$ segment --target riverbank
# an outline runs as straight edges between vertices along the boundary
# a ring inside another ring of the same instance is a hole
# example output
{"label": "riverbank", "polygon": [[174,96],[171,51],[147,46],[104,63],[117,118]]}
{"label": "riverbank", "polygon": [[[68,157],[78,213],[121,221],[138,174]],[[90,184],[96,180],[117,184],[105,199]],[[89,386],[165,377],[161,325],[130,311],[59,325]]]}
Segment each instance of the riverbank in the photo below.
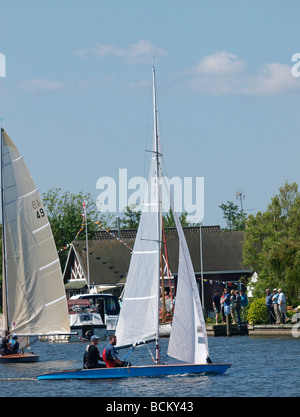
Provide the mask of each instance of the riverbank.
{"label": "riverbank", "polygon": [[[258,336],[281,336],[294,337],[293,332],[300,335],[300,324],[291,324],[269,325],[254,325],[244,322],[240,325],[235,324],[227,325],[215,325],[207,326],[206,328],[208,336],[216,337],[221,336],[239,336],[243,335]],[[297,336],[299,339],[300,341],[300,336]]]}

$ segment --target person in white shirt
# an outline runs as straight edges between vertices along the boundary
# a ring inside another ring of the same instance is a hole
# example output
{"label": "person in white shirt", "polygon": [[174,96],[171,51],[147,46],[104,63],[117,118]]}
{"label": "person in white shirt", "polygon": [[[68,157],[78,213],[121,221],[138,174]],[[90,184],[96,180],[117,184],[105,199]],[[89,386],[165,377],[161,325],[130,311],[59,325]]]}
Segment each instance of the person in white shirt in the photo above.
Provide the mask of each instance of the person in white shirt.
{"label": "person in white shirt", "polygon": [[278,299],[278,304],[281,317],[281,320],[284,325],[286,321],[286,299],[285,295],[282,291],[281,289],[278,289],[279,296]]}
{"label": "person in white shirt", "polygon": [[276,324],[280,324],[281,322],[281,318],[278,301],[279,295],[277,288],[274,288],[273,291],[273,295],[272,300],[274,313],[275,313],[276,320]]}

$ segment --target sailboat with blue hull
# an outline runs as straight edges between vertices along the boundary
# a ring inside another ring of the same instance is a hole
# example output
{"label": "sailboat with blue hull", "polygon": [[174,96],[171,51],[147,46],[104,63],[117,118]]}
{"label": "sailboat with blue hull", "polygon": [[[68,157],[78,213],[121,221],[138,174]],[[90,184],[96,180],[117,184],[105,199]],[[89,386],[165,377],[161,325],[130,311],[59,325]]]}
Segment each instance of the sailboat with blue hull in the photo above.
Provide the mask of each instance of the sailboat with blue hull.
{"label": "sailboat with blue hull", "polygon": [[208,342],[201,302],[191,259],[184,234],[170,194],[169,193],[170,205],[173,213],[179,240],[178,275],[176,297],[172,326],[168,347],[167,357],[175,359],[176,363],[172,363],[161,360],[159,334],[159,316],[160,284],[163,268],[161,264],[162,230],[162,188],[165,184],[162,172],[162,154],[158,129],[155,78],[155,71],[153,67],[154,136],[151,154],[150,170],[147,189],[141,212],[141,216],[130,263],[116,333],[118,349],[132,347],[127,356],[144,345],[152,343],[155,347],[155,352],[151,353],[153,364],[149,365],[90,369],[70,370],[40,375],[37,379],[93,379],[168,376],[166,375],[223,374],[229,368],[230,364],[213,364],[209,358]]}
{"label": "sailboat with blue hull", "polygon": [[39,380],[48,379],[110,379],[134,377],[155,377],[175,375],[212,374],[224,374],[228,368],[228,364],[213,364],[209,365],[205,364],[166,364],[162,365],[134,366],[115,368],[83,369],[71,370],[51,373],[38,376]]}

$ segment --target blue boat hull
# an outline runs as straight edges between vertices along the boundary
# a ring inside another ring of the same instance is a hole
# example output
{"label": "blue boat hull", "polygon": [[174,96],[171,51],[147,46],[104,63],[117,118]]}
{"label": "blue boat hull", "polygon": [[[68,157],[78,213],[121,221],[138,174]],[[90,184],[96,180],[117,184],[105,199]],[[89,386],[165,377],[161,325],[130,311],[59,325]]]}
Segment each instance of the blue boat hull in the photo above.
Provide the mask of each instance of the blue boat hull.
{"label": "blue boat hull", "polygon": [[140,377],[148,377],[191,374],[224,374],[231,364],[174,364],[172,365],[159,365],[137,366],[114,368],[83,369],[77,370],[68,370],[60,372],[50,373],[37,376],[37,379],[41,380],[58,379],[106,379]]}

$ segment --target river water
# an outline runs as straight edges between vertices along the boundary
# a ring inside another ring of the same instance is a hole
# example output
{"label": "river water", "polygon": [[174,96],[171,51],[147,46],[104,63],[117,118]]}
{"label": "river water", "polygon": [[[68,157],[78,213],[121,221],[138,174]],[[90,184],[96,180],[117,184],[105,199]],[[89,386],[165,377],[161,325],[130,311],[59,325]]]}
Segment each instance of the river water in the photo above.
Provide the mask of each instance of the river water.
{"label": "river water", "polygon": [[[37,380],[36,376],[47,372],[81,368],[83,355],[85,348],[85,343],[51,343],[37,342],[32,348],[33,352],[40,354],[40,362],[32,364],[0,364],[0,397],[7,397],[144,397],[186,397],[300,397],[300,337],[280,338],[276,337],[272,338],[242,336],[209,338],[210,355],[214,363],[232,363],[231,368],[223,375],[178,376],[147,378],[138,378],[114,380],[89,380],[85,381],[75,380]],[[134,364],[150,363],[147,348],[143,347],[136,350],[130,361]],[[162,354],[166,353],[168,339],[162,339],[161,348]],[[120,350],[119,355],[122,360],[126,352]],[[106,345],[100,342],[99,351]]]}

